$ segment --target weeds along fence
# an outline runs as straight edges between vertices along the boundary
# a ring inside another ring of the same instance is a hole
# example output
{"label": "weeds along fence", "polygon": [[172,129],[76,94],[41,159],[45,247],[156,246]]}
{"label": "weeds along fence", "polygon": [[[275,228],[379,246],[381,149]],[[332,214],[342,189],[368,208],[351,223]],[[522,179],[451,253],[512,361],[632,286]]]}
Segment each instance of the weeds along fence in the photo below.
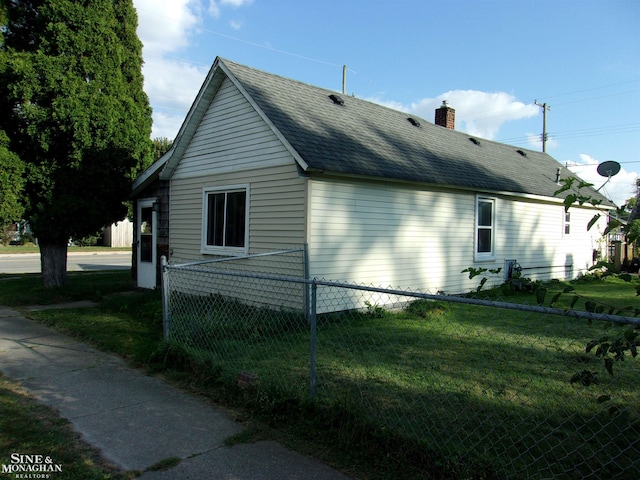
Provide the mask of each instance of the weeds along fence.
{"label": "weeds along fence", "polygon": [[303,250],[288,251],[213,262],[163,266],[166,341],[218,372],[222,383],[247,392],[263,403],[311,402],[329,408],[338,406],[365,420],[375,431],[403,439],[434,458],[444,478],[489,478],[636,479],[640,477],[640,367],[637,360],[616,362],[614,375],[607,374],[602,359],[584,350],[589,340],[602,337],[605,324],[611,337],[639,319],[470,298],[307,279]]}

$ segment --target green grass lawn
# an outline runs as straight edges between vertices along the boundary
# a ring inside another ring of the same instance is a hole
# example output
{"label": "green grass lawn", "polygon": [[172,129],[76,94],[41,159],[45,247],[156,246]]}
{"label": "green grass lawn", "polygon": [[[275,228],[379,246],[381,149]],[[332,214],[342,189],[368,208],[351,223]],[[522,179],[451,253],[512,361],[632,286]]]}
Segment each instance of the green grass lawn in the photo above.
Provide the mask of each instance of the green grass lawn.
{"label": "green grass lawn", "polygon": [[[86,297],[100,300],[99,308],[33,312],[29,315],[165,375],[177,379],[227,405],[284,432],[283,443],[320,456],[357,478],[498,478],[511,475],[521,479],[526,472],[545,479],[559,474],[562,478],[637,478],[640,447],[640,367],[636,358],[616,363],[613,377],[606,373],[602,360],[585,351],[586,342],[605,333],[614,336],[619,327],[605,330],[599,322],[474,306],[419,301],[400,311],[388,312],[375,309],[350,315],[323,315],[318,320],[316,402],[309,402],[309,336],[305,320],[294,314],[222,302],[214,309],[193,314],[181,334],[182,345],[162,343],[161,302],[158,292],[137,292],[124,295],[111,295],[132,288],[124,271],[107,274],[89,273],[79,275],[68,291],[53,298],[45,292],[22,295],[13,305],[43,303],[37,299],[42,295],[49,301]],[[577,293],[617,307],[639,306],[634,284],[611,279],[573,282]],[[24,276],[18,279],[0,282],[0,304],[33,286],[34,277]],[[601,383],[587,387],[569,381],[574,373],[585,369],[596,373]],[[236,383],[239,371],[255,374],[256,384],[240,389]],[[514,302],[535,304],[535,295],[509,292]],[[548,283],[547,301],[565,284]],[[569,305],[571,292],[559,300]],[[209,343],[209,350],[203,350],[203,339]],[[174,312],[176,326],[181,312]]]}
{"label": "green grass lawn", "polygon": [[7,275],[0,279],[0,305],[11,306],[47,305],[84,300],[101,301],[105,296],[120,292],[133,291],[134,285],[130,270],[120,271],[80,272],[68,272],[69,286],[44,289],[41,274],[31,274]]}

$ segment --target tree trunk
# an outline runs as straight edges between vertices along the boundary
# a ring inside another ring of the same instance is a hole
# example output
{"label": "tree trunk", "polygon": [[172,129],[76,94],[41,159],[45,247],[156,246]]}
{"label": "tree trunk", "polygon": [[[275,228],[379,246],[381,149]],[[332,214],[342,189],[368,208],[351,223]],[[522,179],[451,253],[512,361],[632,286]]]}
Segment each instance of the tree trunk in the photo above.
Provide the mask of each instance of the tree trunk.
{"label": "tree trunk", "polygon": [[67,268],[67,242],[59,243],[44,243],[40,242],[41,264],[41,269],[43,280],[43,284],[45,288],[49,288],[68,285]]}

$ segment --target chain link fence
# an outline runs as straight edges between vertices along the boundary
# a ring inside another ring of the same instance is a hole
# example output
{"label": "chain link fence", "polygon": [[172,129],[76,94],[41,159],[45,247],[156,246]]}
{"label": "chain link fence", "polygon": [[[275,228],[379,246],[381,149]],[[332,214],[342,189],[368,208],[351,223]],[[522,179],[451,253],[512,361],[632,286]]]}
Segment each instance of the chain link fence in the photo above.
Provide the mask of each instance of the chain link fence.
{"label": "chain link fence", "polygon": [[211,262],[164,266],[165,333],[167,340],[218,371],[223,382],[250,389],[265,400],[310,399],[320,404],[346,406],[377,429],[407,439],[455,466],[458,478],[475,478],[480,470],[492,473],[488,478],[636,479],[640,477],[640,371],[636,360],[616,362],[614,376],[605,372],[602,359],[584,351],[588,342],[603,335],[603,325],[611,326],[609,335],[639,323],[639,319],[477,299],[307,279],[303,249]]}

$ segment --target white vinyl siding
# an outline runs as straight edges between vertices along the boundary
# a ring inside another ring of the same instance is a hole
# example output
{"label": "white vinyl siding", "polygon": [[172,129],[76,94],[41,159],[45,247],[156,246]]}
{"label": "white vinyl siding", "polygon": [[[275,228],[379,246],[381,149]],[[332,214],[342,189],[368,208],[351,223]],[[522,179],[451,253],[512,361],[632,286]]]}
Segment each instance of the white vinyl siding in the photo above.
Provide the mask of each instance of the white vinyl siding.
{"label": "white vinyl siding", "polygon": [[221,188],[246,182],[250,191],[249,200],[248,253],[253,253],[302,246],[305,242],[306,181],[299,177],[293,161],[289,166],[276,167],[186,179],[172,180],[170,221],[171,226],[170,237],[173,260],[187,260],[207,257],[201,257],[203,208],[203,189]]}
{"label": "white vinyl siding", "polygon": [[172,179],[191,178],[215,173],[217,174],[289,164],[294,161],[286,148],[260,116],[229,80],[225,79],[198,127],[177,168]]}
{"label": "white vinyl siding", "polygon": [[[435,292],[446,285],[457,283],[462,276],[459,272],[470,264],[473,245],[474,196],[442,191],[438,192],[391,186],[380,183],[352,183],[345,181],[313,181],[311,186],[310,239],[309,243],[311,276],[322,278],[384,286],[403,286]],[[459,226],[465,224],[470,226],[465,234]]]}
{"label": "white vinyl siding", "polygon": [[[563,205],[503,196],[488,197],[494,200],[494,260],[476,263],[476,196],[473,192],[421,190],[415,187],[385,184],[381,182],[353,182],[346,180],[313,180],[310,189],[310,276],[380,286],[407,287],[435,293],[440,290],[450,293],[459,293],[478,287],[477,279],[470,280],[461,271],[468,267],[505,268],[505,259],[516,259],[529,277],[542,279],[559,278],[572,278],[586,270],[591,264],[593,249],[599,248],[600,234],[596,225],[589,233],[585,228],[594,211],[585,209],[572,209],[572,238],[565,240],[562,235]],[[490,283],[502,283],[505,278],[503,273],[490,279]]]}
{"label": "white vinyl siding", "polygon": [[515,201],[500,200],[499,207],[500,217],[499,222],[500,226],[497,242],[498,261],[505,256],[502,252],[510,253],[524,269],[523,275],[534,279],[547,280],[554,278],[560,279],[564,278],[569,279],[585,273],[593,263],[593,250],[605,250],[605,240],[602,236],[606,223],[606,214],[588,231],[587,225],[597,211],[575,206],[570,209],[571,215],[571,235],[564,235],[564,205],[529,201]]}
{"label": "white vinyl siding", "polygon": [[294,247],[301,247],[306,241],[306,180],[300,177],[294,158],[266,123],[230,81],[225,78],[207,110],[171,179],[170,242],[173,261],[212,258],[202,253],[226,255],[233,252],[205,248],[206,241],[203,237],[203,192],[242,184],[249,192],[247,240],[243,250],[248,254]]}

